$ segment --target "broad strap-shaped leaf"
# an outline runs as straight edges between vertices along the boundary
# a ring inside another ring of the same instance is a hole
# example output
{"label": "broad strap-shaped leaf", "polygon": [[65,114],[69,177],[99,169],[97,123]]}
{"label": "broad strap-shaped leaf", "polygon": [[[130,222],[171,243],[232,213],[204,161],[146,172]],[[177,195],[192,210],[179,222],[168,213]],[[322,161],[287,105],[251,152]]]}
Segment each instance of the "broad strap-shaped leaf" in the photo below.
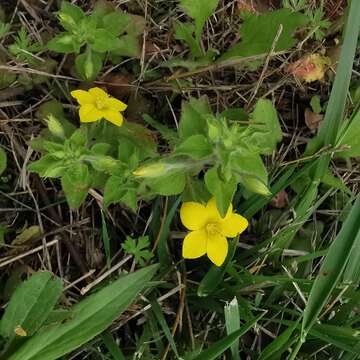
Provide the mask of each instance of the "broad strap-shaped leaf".
{"label": "broad strap-shaped leaf", "polygon": [[43,330],[30,339],[7,360],[55,360],[79,347],[87,342],[103,331],[126,309],[139,293],[148,283],[154,275],[158,267],[157,265],[152,265],[131,274],[123,276],[94,294],[83,300],[73,307],[71,318],[63,323]]}
{"label": "broad strap-shaped leaf", "polygon": [[1,320],[0,327],[0,334],[9,341],[15,337],[15,328],[20,327],[26,332],[27,336],[32,336],[41,326],[45,321],[57,302],[62,292],[62,285],[60,279],[56,278],[49,272],[38,272],[33,275],[26,281],[21,284],[15,291],[9,303]]}

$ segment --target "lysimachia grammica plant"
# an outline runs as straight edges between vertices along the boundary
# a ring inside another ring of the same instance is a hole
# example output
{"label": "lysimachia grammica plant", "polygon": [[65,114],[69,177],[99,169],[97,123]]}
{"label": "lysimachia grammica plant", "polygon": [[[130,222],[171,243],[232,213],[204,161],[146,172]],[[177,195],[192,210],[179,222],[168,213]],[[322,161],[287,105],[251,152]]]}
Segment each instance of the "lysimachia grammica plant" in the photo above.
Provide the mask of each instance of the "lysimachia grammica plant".
{"label": "lysimachia grammica plant", "polygon": [[282,135],[275,109],[269,100],[259,100],[250,116],[240,109],[228,110],[218,115],[213,114],[206,98],[192,99],[183,103],[178,132],[174,132],[169,145],[171,151],[165,156],[157,153],[157,145],[150,131],[142,126],[123,120],[120,111],[126,110],[126,105],[120,101],[109,96],[101,88],[93,88],[88,91],[76,90],[71,93],[80,102],[80,128],[75,128],[67,119],[59,103],[45,104],[41,117],[46,118],[48,128],[39,139],[33,140],[33,147],[42,153],[41,159],[31,164],[29,168],[44,177],[61,178],[61,184],[68,202],[72,208],[77,208],[82,204],[91,188],[96,188],[103,192],[105,206],[115,203],[122,203],[135,210],[139,199],[148,200],[157,195],[167,196],[181,194],[184,201],[193,201],[205,203],[213,196],[220,214],[224,218],[231,203],[233,196],[239,185],[245,190],[269,196],[267,172],[260,155],[268,155],[273,152]]}

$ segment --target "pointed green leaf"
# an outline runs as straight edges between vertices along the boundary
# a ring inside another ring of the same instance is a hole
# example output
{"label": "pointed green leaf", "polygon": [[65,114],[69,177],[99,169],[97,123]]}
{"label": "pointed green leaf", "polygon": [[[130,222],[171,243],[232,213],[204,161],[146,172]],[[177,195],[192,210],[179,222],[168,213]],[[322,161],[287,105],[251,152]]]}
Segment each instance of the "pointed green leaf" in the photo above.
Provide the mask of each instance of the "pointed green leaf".
{"label": "pointed green leaf", "polygon": [[71,318],[59,325],[51,326],[38,333],[30,339],[10,357],[6,360],[55,360],[72,351],[84,344],[106,329],[134,300],[138,294],[148,283],[154,275],[158,267],[157,265],[153,265],[130,274],[121,277],[94,294],[81,301],[73,307]]}

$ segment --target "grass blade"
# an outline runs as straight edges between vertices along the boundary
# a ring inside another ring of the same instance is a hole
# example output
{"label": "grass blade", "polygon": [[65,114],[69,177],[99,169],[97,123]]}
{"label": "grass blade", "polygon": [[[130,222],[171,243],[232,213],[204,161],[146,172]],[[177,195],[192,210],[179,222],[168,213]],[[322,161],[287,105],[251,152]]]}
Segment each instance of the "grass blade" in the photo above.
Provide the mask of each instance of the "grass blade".
{"label": "grass blade", "polygon": [[[234,332],[239,330],[240,328],[240,320],[239,307],[238,302],[236,297],[234,297],[234,299],[229,303],[224,306],[225,323],[226,327],[227,335],[229,335]],[[231,346],[231,351],[233,360],[240,360],[239,353],[239,340],[237,339]]]}
{"label": "grass blade", "polygon": [[106,256],[107,267],[110,268],[111,263],[110,248],[110,240],[107,229],[107,226],[105,218],[103,211],[101,211],[102,225],[102,238],[104,246],[104,248]]}
{"label": "grass blade", "polygon": [[321,267],[318,275],[313,284],[308,301],[304,312],[302,326],[302,340],[304,341],[307,334],[316,321],[321,311],[327,302],[333,290],[337,284],[348,261],[352,253],[354,245],[359,240],[360,234],[359,228],[360,220],[360,197],[358,197],[351,210],[339,233],[332,244],[331,244],[326,257]]}
{"label": "grass blade", "polygon": [[174,339],[168,326],[166,320],[160,307],[160,306],[156,300],[155,300],[151,302],[153,312],[165,335],[172,349],[176,356],[176,358],[179,358],[179,356]]}
{"label": "grass blade", "polygon": [[238,330],[229,335],[215,343],[209,348],[193,359],[194,360],[212,360],[216,359],[228,349],[239,337],[243,335],[248,331],[255,326],[258,321],[266,314],[264,313],[255,318],[254,320],[250,321],[244,325]]}
{"label": "grass blade", "polygon": [[287,350],[288,346],[288,343],[294,331],[297,327],[300,321],[300,318],[298,321],[294,322],[294,324],[290,326],[283,332],[278,336],[264,349],[260,355],[259,360],[266,360],[271,359],[273,358],[276,353],[277,357],[279,357],[283,352]]}
{"label": "grass blade", "polygon": [[109,332],[104,332],[101,336],[103,342],[109,351],[114,360],[125,360],[125,357],[115,341],[111,333]]}

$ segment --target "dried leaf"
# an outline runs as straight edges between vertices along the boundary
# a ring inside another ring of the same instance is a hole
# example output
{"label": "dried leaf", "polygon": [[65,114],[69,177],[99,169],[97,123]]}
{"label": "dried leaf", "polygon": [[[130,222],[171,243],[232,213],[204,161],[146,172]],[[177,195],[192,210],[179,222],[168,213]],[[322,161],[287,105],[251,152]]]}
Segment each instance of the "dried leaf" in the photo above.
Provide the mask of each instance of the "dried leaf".
{"label": "dried leaf", "polygon": [[25,243],[41,235],[41,230],[39,226],[35,225],[27,228],[18,235],[12,243],[12,245],[20,245]]}
{"label": "dried leaf", "polygon": [[324,115],[322,114],[317,114],[312,111],[308,108],[306,108],[304,115],[306,126],[312,131],[314,131],[318,129],[324,117]]}
{"label": "dried leaf", "polygon": [[272,199],[271,204],[273,207],[278,208],[282,208],[286,207],[289,201],[287,192],[284,190],[282,190]]}
{"label": "dried leaf", "polygon": [[327,57],[320,54],[311,54],[303,57],[291,64],[287,66],[287,71],[297,77],[307,82],[311,82],[319,80],[323,80],[327,66],[331,64],[331,60]]}
{"label": "dried leaf", "polygon": [[111,73],[102,78],[105,83],[106,89],[112,96],[121,100],[125,97],[130,95],[135,89],[135,87],[131,85],[134,80],[133,76],[129,74]]}

